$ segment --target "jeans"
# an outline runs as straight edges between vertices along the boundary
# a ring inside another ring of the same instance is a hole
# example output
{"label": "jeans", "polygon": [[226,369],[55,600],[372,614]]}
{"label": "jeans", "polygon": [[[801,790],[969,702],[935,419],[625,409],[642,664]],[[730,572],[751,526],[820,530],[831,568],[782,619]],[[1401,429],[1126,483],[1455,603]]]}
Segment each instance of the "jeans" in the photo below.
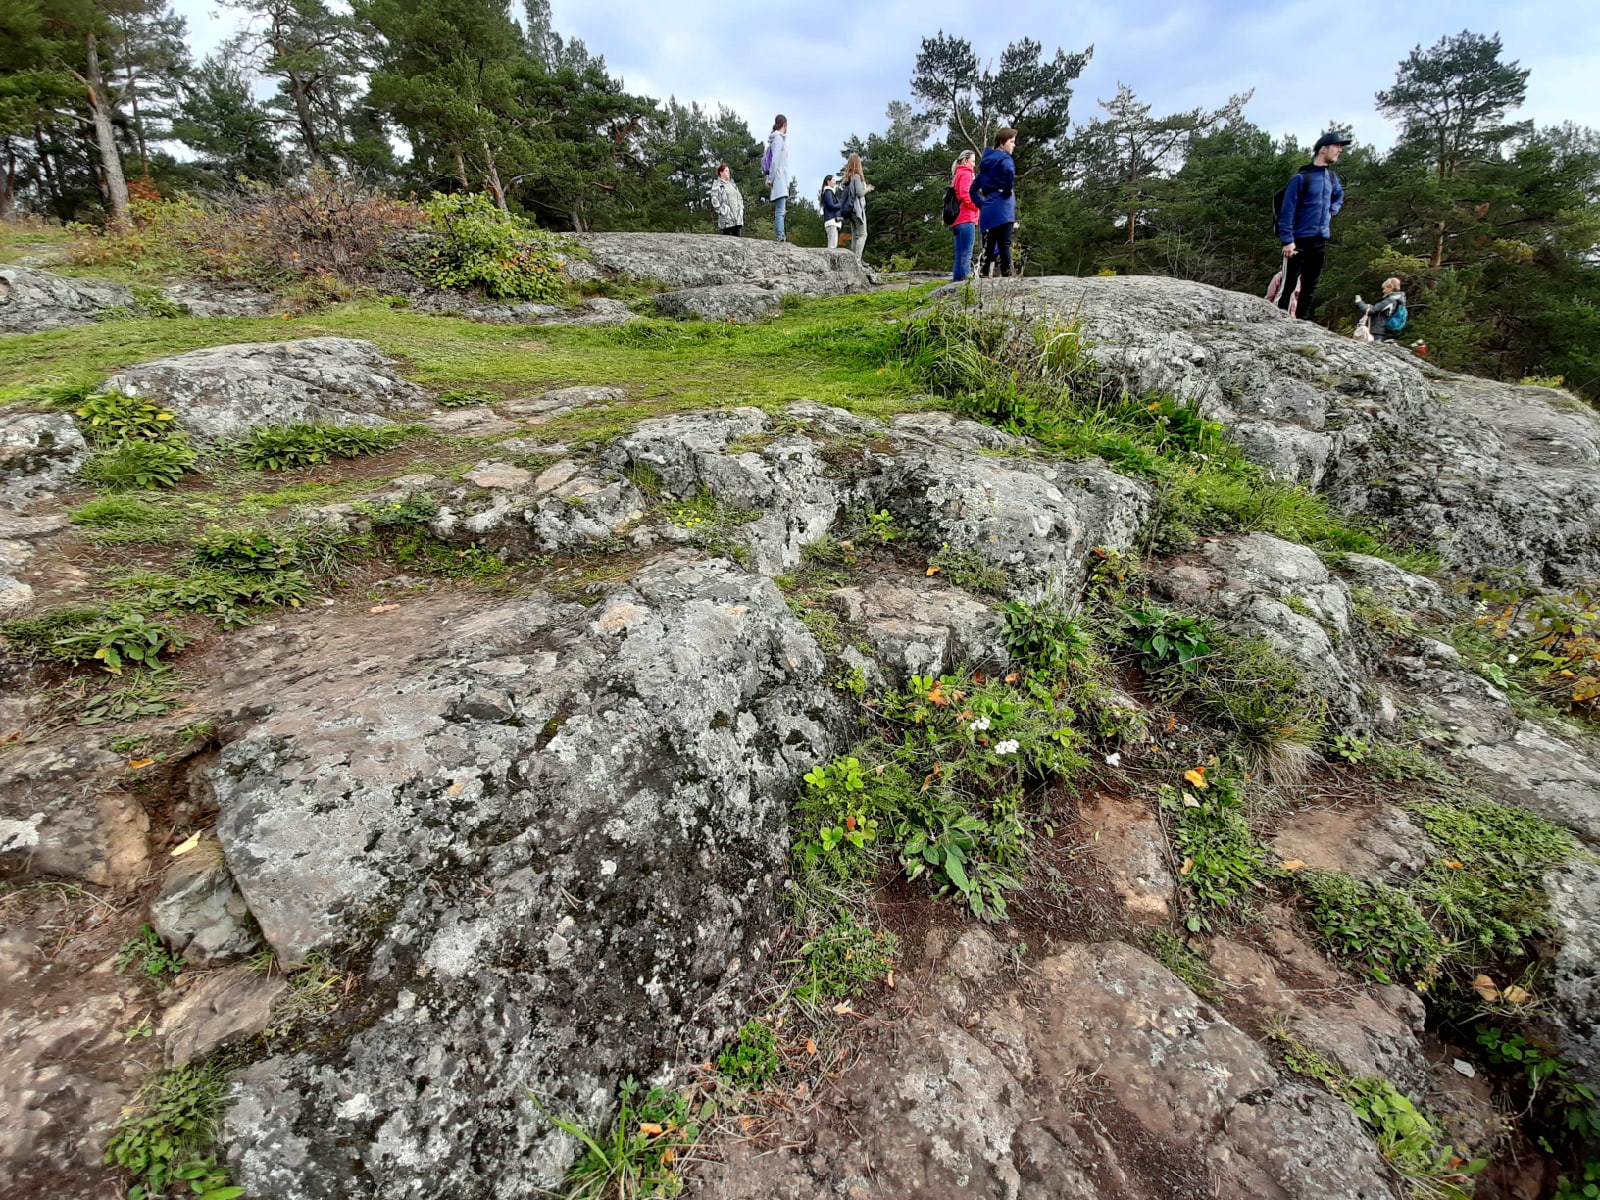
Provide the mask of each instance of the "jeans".
{"label": "jeans", "polygon": [[787,196],[782,196],[774,201],[775,238],[780,242],[785,240],[785,219],[787,200]]}
{"label": "jeans", "polygon": [[984,247],[980,274],[987,275],[995,264],[998,264],[1000,275],[1008,277],[1012,274],[1012,239],[1014,231],[1014,222],[1008,222],[990,228],[984,231]]}
{"label": "jeans", "polygon": [[1315,299],[1315,291],[1325,262],[1328,239],[1318,236],[1296,239],[1296,254],[1284,260],[1284,276],[1277,305],[1286,312],[1297,283],[1301,293],[1296,301],[1295,317],[1308,321],[1312,318]]}
{"label": "jeans", "polygon": [[737,237],[742,236],[742,225],[734,225],[721,228],[719,232],[724,235]]}
{"label": "jeans", "polygon": [[865,219],[851,217],[852,235],[852,250],[858,261],[862,259],[865,243],[867,239],[867,228]]}
{"label": "jeans", "polygon": [[962,281],[971,273],[973,252],[976,232],[976,222],[967,221],[953,226],[954,240],[954,248],[953,281]]}
{"label": "jeans", "polygon": [[825,221],[825,229],[827,241],[827,248],[835,250],[838,246],[838,242],[840,223],[836,220]]}

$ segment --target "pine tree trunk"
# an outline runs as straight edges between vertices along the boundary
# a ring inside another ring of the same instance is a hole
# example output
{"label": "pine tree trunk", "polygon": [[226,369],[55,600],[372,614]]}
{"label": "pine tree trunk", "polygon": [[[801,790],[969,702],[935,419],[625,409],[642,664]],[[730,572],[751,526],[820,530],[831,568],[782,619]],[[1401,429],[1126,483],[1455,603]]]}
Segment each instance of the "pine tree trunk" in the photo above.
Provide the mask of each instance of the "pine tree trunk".
{"label": "pine tree trunk", "polygon": [[15,213],[15,196],[14,189],[15,167],[15,157],[11,138],[7,136],[0,140],[0,221],[11,219]]}
{"label": "pine tree trunk", "polygon": [[290,71],[288,75],[288,80],[311,169],[321,169],[324,164],[309,103],[309,89],[298,73]]}
{"label": "pine tree trunk", "polygon": [[487,180],[492,191],[498,208],[505,213],[508,209],[503,188],[492,151],[486,138],[482,143],[485,155],[487,172]]}
{"label": "pine tree trunk", "polygon": [[456,146],[454,153],[458,179],[464,192],[470,191],[471,187],[463,154],[460,148]]}
{"label": "pine tree trunk", "polygon": [[101,75],[95,35],[91,32],[86,35],[87,51],[87,74],[84,80],[88,92],[94,129],[101,160],[111,225],[124,228],[128,222],[128,192]]}
{"label": "pine tree trunk", "polygon": [[131,63],[126,68],[127,82],[127,92],[130,102],[136,141],[139,153],[142,179],[149,179],[148,153],[145,133],[139,108],[136,82]]}

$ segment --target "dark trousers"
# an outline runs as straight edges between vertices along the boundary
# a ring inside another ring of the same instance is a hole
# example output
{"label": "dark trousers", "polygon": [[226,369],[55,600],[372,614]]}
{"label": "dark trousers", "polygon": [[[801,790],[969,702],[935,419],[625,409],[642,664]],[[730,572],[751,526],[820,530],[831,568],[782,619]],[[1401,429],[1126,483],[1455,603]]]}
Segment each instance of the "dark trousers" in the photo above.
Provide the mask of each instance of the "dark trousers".
{"label": "dark trousers", "polygon": [[1012,274],[1012,239],[1014,231],[1014,223],[1009,222],[984,230],[984,247],[979,276],[990,274],[992,265],[998,264],[1000,275],[1008,277]]}
{"label": "dark trousers", "polygon": [[733,226],[722,227],[719,232],[724,235],[737,237],[742,235],[742,225],[731,225]]}
{"label": "dark trousers", "polygon": [[1287,310],[1298,281],[1301,293],[1296,301],[1295,315],[1300,319],[1310,320],[1313,315],[1316,288],[1325,263],[1328,239],[1320,236],[1295,239],[1296,254],[1284,260],[1284,281],[1278,300],[1279,309]]}

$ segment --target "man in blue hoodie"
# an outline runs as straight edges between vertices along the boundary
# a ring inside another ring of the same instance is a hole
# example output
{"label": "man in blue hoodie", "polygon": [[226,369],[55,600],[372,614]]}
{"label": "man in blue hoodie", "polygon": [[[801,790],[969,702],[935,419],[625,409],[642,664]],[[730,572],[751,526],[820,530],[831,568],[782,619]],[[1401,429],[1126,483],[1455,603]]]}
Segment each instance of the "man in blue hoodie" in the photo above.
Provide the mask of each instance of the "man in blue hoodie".
{"label": "man in blue hoodie", "polygon": [[1313,161],[1290,178],[1276,222],[1284,259],[1284,278],[1276,303],[1286,311],[1298,283],[1300,291],[1296,304],[1296,316],[1307,321],[1312,318],[1317,284],[1322,272],[1331,231],[1331,219],[1343,207],[1344,191],[1333,168],[1350,139],[1344,133],[1328,132],[1315,142]]}

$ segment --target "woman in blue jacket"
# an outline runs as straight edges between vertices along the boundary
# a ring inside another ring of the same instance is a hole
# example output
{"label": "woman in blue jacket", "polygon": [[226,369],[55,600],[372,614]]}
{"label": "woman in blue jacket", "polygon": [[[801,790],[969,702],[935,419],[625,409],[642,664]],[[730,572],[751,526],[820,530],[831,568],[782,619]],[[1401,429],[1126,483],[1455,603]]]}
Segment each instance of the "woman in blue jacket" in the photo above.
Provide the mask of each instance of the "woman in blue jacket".
{"label": "woman in blue jacket", "polygon": [[1012,156],[1017,138],[1017,129],[1006,127],[997,131],[991,148],[985,151],[971,189],[971,198],[979,207],[979,226],[983,239],[983,253],[979,275],[990,275],[997,263],[1001,275],[1008,277],[1012,274],[1011,247],[1015,221],[1014,189],[1016,174]]}

